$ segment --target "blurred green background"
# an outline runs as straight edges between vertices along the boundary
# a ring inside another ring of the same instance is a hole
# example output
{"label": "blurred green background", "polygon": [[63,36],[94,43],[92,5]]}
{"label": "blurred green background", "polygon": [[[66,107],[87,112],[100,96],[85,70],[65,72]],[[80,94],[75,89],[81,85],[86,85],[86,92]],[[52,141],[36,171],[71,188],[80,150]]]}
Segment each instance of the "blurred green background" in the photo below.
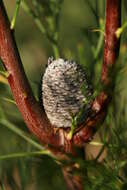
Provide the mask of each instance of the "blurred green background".
{"label": "blurred green background", "polygon": [[[84,66],[88,71],[91,82],[96,90],[98,88],[101,71],[101,67],[103,56],[103,50],[105,7],[105,0],[64,0],[60,5],[61,8],[57,10],[55,6],[60,0],[41,0],[37,2],[42,8],[44,14],[39,13],[40,20],[49,31],[50,34],[55,31],[57,36],[57,48],[59,51],[60,57],[75,60]],[[118,72],[115,81],[115,87],[112,104],[109,109],[109,113],[103,126],[99,131],[95,141],[101,141],[104,147],[88,146],[87,151],[92,150],[88,154],[88,159],[93,160],[98,154],[101,148],[106,148],[106,153],[102,153],[103,161],[101,164],[101,168],[96,164],[92,167],[89,163],[85,166],[93,169],[88,181],[87,178],[85,189],[121,189],[126,189],[127,179],[127,166],[126,162],[127,156],[127,124],[126,126],[127,120],[127,87],[126,83],[127,79],[127,30],[125,28],[122,34],[120,54],[118,62]],[[66,189],[65,183],[63,177],[60,166],[51,158],[47,156],[27,156],[26,158],[0,159],[0,179],[1,189],[24,190],[49,190]],[[48,57],[54,56],[53,43],[48,39],[46,35],[42,34],[35,23],[35,19],[27,12],[21,6],[17,17],[15,29],[15,35],[17,44],[24,67],[26,73],[31,85],[36,98],[39,99],[41,92],[40,87],[43,74],[47,63]],[[15,104],[10,100],[13,100],[9,86],[0,77],[0,120],[2,121],[4,113],[7,121],[5,124],[0,123],[0,155],[5,155],[20,152],[28,152],[36,150],[36,148],[12,131],[11,125],[25,131],[26,135],[36,141],[36,139],[29,133]],[[8,15],[11,21],[15,9],[16,1],[4,0]],[[125,0],[122,3],[122,23],[125,23],[127,19],[127,1]],[[26,0],[29,8],[37,14],[36,0]],[[58,16],[59,25],[56,31],[52,25],[54,17],[54,11],[59,12],[59,18]],[[119,172],[122,179],[119,183],[118,176]],[[0,70],[3,70],[2,64],[0,64]],[[53,4],[54,8],[49,9]],[[105,188],[103,187],[105,183]]]}

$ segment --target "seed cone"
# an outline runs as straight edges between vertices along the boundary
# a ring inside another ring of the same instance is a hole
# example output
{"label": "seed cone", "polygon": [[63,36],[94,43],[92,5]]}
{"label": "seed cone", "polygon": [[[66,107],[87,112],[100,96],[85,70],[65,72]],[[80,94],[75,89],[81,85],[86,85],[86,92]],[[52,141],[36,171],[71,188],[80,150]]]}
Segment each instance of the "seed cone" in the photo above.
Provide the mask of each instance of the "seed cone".
{"label": "seed cone", "polygon": [[[87,77],[85,73],[85,72],[81,66],[75,62],[71,61],[67,61],[62,59],[52,60],[54,59],[49,58],[48,65],[44,74],[42,81],[42,99],[45,111],[50,122],[53,126],[58,127],[71,127],[72,123],[72,116],[74,116],[81,110],[84,105],[85,100],[90,96],[92,95],[91,87],[88,84]],[[85,90],[85,94],[84,96],[83,90]],[[85,111],[86,113],[86,108]]]}

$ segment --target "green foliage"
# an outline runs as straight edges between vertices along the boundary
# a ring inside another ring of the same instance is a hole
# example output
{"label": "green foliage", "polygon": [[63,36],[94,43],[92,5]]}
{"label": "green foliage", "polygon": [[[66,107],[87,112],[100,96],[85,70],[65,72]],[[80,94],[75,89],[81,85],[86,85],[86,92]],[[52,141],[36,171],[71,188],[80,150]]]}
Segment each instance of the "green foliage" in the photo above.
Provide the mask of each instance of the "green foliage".
{"label": "green foliage", "polygon": [[[38,85],[49,56],[59,57],[76,60],[88,70],[95,92],[98,93],[99,89],[99,82],[101,71],[101,66],[103,57],[104,31],[104,12],[105,4],[103,0],[42,0],[22,0],[13,2],[6,0],[7,9],[9,13],[10,18],[12,18],[11,27],[15,29],[15,34],[25,69],[35,95],[37,96],[37,91]],[[61,170],[61,165],[56,159],[37,142],[27,129],[12,97],[11,92],[6,80],[7,74],[0,62],[0,190],[6,190],[7,186],[14,190],[21,190],[34,189],[41,190],[60,189],[62,190],[66,189]],[[117,32],[118,38],[122,34],[120,56],[117,64],[118,68],[117,75],[114,79],[115,87],[112,103],[110,106],[106,120],[102,127],[98,132],[101,142],[93,140],[90,144],[96,148],[97,154],[93,153],[91,157],[86,160],[80,158],[71,158],[77,163],[81,164],[81,175],[83,175],[85,190],[127,190],[127,112],[127,88],[126,83],[127,77],[127,30],[126,26],[127,8],[127,1],[124,0],[122,8],[123,20],[123,26]],[[100,147],[99,152],[97,147]]]}

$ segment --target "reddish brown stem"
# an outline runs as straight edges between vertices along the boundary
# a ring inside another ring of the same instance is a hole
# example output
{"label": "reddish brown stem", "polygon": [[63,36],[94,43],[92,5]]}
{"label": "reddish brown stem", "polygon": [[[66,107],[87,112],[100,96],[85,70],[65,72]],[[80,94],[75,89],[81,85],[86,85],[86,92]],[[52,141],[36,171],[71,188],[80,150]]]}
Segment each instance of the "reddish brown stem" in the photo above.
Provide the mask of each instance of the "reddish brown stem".
{"label": "reddish brown stem", "polygon": [[102,69],[102,73],[101,77],[102,83],[106,84],[104,85],[109,85],[109,83],[112,83],[112,78],[110,75],[110,71],[112,71],[112,66],[114,65],[119,54],[120,41],[121,40],[116,37],[116,33],[115,33],[117,29],[121,26],[121,0],[107,0],[106,9],[106,18],[105,35],[104,53],[103,65]]}
{"label": "reddish brown stem", "polygon": [[[45,144],[49,144],[55,147],[60,148],[66,152],[72,152],[73,150],[72,145],[83,146],[85,142],[90,140],[97,129],[97,125],[103,122],[106,115],[107,109],[110,99],[110,94],[108,90],[104,91],[110,87],[113,79],[109,72],[112,70],[119,52],[119,39],[117,39],[115,33],[118,27],[120,27],[121,15],[121,0],[106,0],[106,29],[104,51],[104,56],[102,70],[102,75],[101,79],[102,83],[106,87],[94,101],[91,107],[91,115],[87,120],[78,130],[74,135],[72,141],[69,141],[66,137],[66,131],[60,129],[55,132],[55,130],[50,124],[45,114],[42,110],[38,103],[35,99],[32,92],[23,68],[14,37],[13,36],[13,31],[10,30],[10,26],[2,0],[0,0],[0,56],[8,73],[8,80],[14,97],[17,105],[29,129],[41,142]],[[68,185],[69,189],[82,189],[82,180],[80,176],[75,175],[70,178],[70,174],[68,168],[64,168],[64,175]]]}
{"label": "reddish brown stem", "polygon": [[56,147],[59,147],[63,145],[61,141],[61,137],[62,133],[58,132],[59,133],[54,133],[53,127],[50,125],[44,113],[42,113],[42,110],[38,103],[35,99],[32,92],[23,68],[21,61],[15,41],[14,37],[13,36],[13,31],[10,30],[10,26],[6,12],[2,1],[0,0],[0,57],[4,64],[6,71],[7,69],[8,75],[8,81],[10,85],[11,89],[17,105],[27,125],[27,126],[33,134],[37,136],[38,139],[42,142],[46,144],[50,144]]}
{"label": "reddish brown stem", "polygon": [[[22,65],[21,61],[12,32],[10,29],[10,25],[4,7],[3,2],[0,0],[0,56],[8,73],[8,81],[10,85],[12,92],[18,107],[28,127],[33,134],[37,136],[37,137],[42,143],[49,144],[53,146],[58,148],[62,147],[65,152],[72,152],[72,144],[78,146],[83,146],[85,141],[86,142],[91,139],[96,129],[97,124],[102,122],[105,118],[107,106],[110,100],[109,95],[106,91],[102,91],[98,97],[96,98],[91,107],[91,115],[83,125],[79,129],[74,136],[72,141],[69,141],[66,137],[66,132],[62,129],[55,131],[53,127],[50,124],[38,103],[35,99],[33,95],[29,84]],[[112,81],[111,75],[109,75],[109,70],[114,64],[118,55],[119,49],[119,39],[116,38],[115,33],[118,27],[120,27],[121,13],[121,0],[107,0],[106,11],[106,30],[104,52],[104,59],[102,69],[102,83],[108,87]]]}
{"label": "reddish brown stem", "polygon": [[101,80],[103,88],[103,90],[93,103],[91,109],[92,107],[91,113],[93,117],[90,116],[86,122],[82,125],[80,130],[75,135],[73,139],[74,143],[78,145],[78,146],[82,146],[83,142],[90,141],[93,135],[96,131],[97,130],[97,126],[101,124],[104,121],[109,103],[111,99],[111,94],[113,90],[112,86],[113,86],[114,75],[114,71],[113,69],[117,58],[119,54],[120,41],[121,40],[117,38],[115,33],[117,29],[121,26],[121,0],[107,0],[106,3],[106,17],[105,34],[104,55],[102,69]]}
{"label": "reddish brown stem", "polygon": [[69,167],[64,167],[63,170],[63,174],[66,182],[67,188],[69,190],[83,190],[83,180],[81,176],[79,175],[77,175],[73,173],[75,170],[76,169],[71,166],[67,166]]}

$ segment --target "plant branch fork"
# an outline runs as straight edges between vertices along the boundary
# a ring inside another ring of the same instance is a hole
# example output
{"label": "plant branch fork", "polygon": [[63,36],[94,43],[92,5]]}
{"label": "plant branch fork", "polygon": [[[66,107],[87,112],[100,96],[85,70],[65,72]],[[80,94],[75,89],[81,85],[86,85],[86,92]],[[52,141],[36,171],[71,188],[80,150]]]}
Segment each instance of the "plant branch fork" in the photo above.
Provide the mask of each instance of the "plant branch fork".
{"label": "plant branch fork", "polygon": [[104,121],[109,103],[111,100],[112,83],[113,79],[110,73],[112,71],[113,73],[113,68],[119,53],[120,40],[116,36],[116,31],[121,25],[121,0],[106,0],[106,28],[105,35],[104,56],[102,68],[101,82],[104,87],[100,93],[91,104],[91,114],[87,120],[81,125],[73,136],[72,140],[67,140],[67,134],[66,130],[62,129],[55,130],[55,129],[49,122],[45,114],[42,110],[39,104],[35,99],[33,95],[32,91],[27,78],[25,74],[19,54],[15,41],[12,30],[10,29],[10,25],[2,0],[0,2],[0,57],[8,74],[7,78],[13,95],[16,102],[18,108],[22,115],[27,126],[31,132],[38,138],[41,143],[51,146],[58,150],[66,152],[73,152],[73,147],[78,146],[83,147],[85,142],[87,142],[91,140],[99,125]]}

